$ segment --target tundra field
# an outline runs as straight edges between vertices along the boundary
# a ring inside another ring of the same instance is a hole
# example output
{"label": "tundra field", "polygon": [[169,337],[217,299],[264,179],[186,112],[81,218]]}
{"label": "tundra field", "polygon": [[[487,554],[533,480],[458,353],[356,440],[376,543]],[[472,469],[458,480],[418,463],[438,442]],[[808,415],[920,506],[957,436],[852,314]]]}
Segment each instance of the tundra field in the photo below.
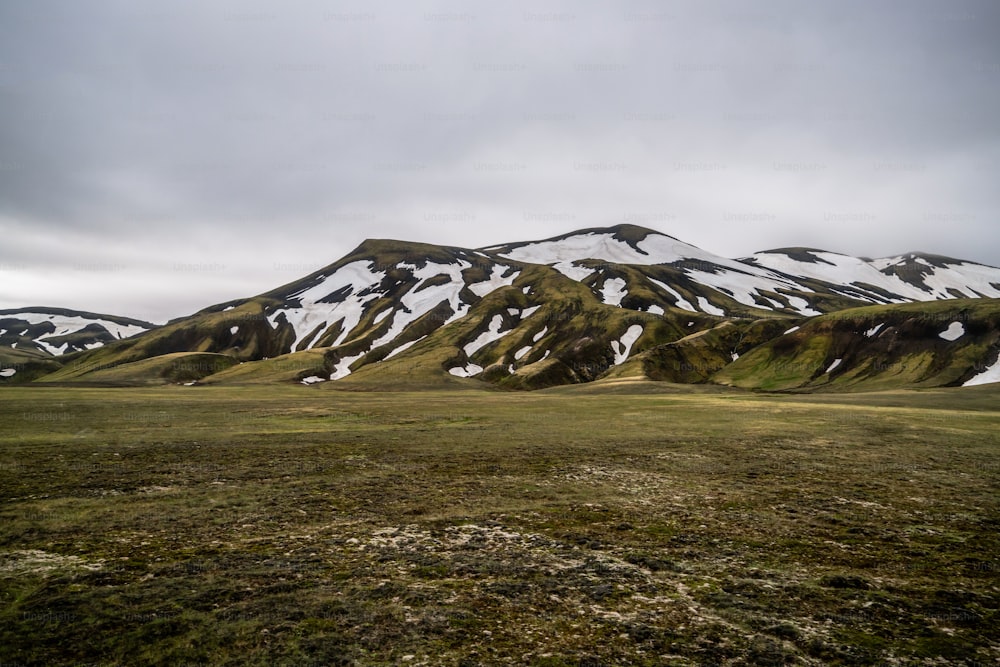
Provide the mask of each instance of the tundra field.
{"label": "tundra field", "polygon": [[739,665],[820,664],[983,665],[1000,662],[1000,386],[841,395],[778,395],[627,381],[611,385],[565,387],[527,394],[486,391],[367,393],[303,386],[112,388],[17,386],[0,390],[0,665]]}

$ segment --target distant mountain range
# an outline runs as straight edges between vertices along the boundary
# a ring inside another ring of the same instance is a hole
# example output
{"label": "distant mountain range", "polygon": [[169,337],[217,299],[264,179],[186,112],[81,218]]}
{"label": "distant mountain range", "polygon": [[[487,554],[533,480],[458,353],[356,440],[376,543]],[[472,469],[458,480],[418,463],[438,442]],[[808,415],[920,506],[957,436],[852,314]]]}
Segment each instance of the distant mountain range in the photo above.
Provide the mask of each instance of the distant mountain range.
{"label": "distant mountain range", "polygon": [[782,248],[735,260],[720,257],[662,233],[630,224],[579,231],[545,240],[471,249],[387,240],[368,240],[339,261],[297,281],[257,296],[216,305],[159,327],[125,318],[42,308],[0,312],[0,347],[0,381],[80,381],[124,384],[166,382],[200,383],[289,381],[367,389],[490,384],[510,389],[534,389],[563,384],[638,377],[680,383],[717,383],[776,391],[955,385],[990,381],[996,373],[1000,342],[1000,268],[920,252],[872,260],[807,248]]}

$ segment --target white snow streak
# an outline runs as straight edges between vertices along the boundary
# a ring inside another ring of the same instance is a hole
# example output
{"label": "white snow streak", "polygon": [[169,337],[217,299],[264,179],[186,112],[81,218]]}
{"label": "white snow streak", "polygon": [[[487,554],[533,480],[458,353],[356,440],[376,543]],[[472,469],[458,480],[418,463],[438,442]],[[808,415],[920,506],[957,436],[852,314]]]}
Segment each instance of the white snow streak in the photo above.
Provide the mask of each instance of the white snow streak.
{"label": "white snow streak", "polygon": [[492,319],[489,324],[488,329],[480,334],[477,338],[463,347],[466,355],[470,357],[480,349],[492,342],[501,338],[511,330],[501,333],[500,330],[503,324],[503,315],[497,314]]}
{"label": "white snow streak", "polygon": [[698,296],[697,299],[699,308],[704,312],[714,315],[725,316],[725,311],[711,304],[703,296]]}
{"label": "white snow streak", "polygon": [[395,349],[387,355],[384,359],[385,360],[389,359],[408,349],[417,343],[423,340],[426,336],[417,339],[403,344]]}
{"label": "white snow streak", "polygon": [[651,278],[649,278],[650,281],[675,297],[675,304],[677,308],[692,312],[698,312],[696,308],[683,298],[681,294],[662,281]]}
{"label": "white snow streak", "polygon": [[611,345],[615,356],[614,364],[619,365],[626,361],[633,345],[643,332],[643,326],[635,324],[630,326],[622,336],[620,341],[612,341]]}
{"label": "white snow streak", "polygon": [[865,336],[870,338],[875,336],[885,325],[883,322],[870,329],[865,332]]}
{"label": "white snow streak", "polygon": [[[410,269],[419,282],[399,299],[403,307],[394,311],[392,323],[388,331],[373,343],[373,348],[388,343],[400,335],[405,328],[444,301],[448,301],[453,313],[445,324],[465,314],[469,306],[460,301],[459,296],[464,284],[461,274],[462,270],[471,266],[464,262],[457,264],[439,264],[428,262],[422,269]],[[423,282],[445,273],[450,279],[448,283],[420,289]]]}
{"label": "white snow streak", "polygon": [[[295,332],[296,337],[291,347],[293,351],[303,339],[319,326],[325,327],[338,321],[342,322],[342,331],[333,345],[340,345],[358,323],[362,317],[366,304],[379,298],[382,294],[375,292],[360,297],[359,292],[380,283],[386,273],[382,271],[374,272],[369,268],[372,263],[366,260],[361,260],[344,265],[332,275],[325,278],[316,285],[290,296],[300,301],[301,307],[279,309],[267,318],[273,327],[277,327],[277,318],[283,313]],[[351,286],[351,294],[338,304],[318,303],[319,300],[347,286]]]}
{"label": "white snow streak", "polygon": [[825,373],[828,373],[827,374],[831,372],[835,369],[841,364],[842,360],[841,358],[837,358],[826,370]]}
{"label": "white snow streak", "polygon": [[330,380],[337,380],[347,376],[351,373],[349,366],[365,355],[364,351],[356,355],[342,358],[335,367],[334,372],[330,375]]}

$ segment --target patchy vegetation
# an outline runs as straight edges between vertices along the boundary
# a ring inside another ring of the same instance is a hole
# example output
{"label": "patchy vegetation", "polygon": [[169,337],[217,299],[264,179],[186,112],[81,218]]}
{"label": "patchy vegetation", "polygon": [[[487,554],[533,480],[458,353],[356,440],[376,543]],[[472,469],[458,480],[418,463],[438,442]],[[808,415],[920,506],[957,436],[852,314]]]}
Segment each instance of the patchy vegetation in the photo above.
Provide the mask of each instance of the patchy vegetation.
{"label": "patchy vegetation", "polygon": [[116,389],[5,387],[0,412],[0,664],[527,665],[995,664],[1000,658],[1000,523],[997,456],[1000,428],[996,387],[840,396],[772,396],[726,393],[676,394],[664,383],[623,382],[604,395],[594,386],[564,387],[529,395],[497,392],[351,393],[292,386]]}
{"label": "patchy vegetation", "polygon": [[713,381],[740,387],[769,390],[847,391],[960,385],[986,370],[1000,356],[1000,299],[956,299],[936,302],[855,308],[810,319],[794,330],[757,347],[714,375]]}

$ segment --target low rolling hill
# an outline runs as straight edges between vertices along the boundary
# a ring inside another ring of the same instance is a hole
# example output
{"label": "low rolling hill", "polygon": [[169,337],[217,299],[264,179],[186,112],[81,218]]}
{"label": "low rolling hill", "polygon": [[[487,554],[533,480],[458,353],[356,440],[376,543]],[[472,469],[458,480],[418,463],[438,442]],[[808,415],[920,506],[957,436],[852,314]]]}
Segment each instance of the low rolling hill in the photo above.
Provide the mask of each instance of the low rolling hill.
{"label": "low rolling hill", "polygon": [[813,318],[749,352],[712,376],[713,381],[738,387],[769,390],[872,390],[905,387],[925,387],[971,385],[990,380],[996,372],[1000,350],[1000,299],[961,299],[936,302],[856,308]]}

